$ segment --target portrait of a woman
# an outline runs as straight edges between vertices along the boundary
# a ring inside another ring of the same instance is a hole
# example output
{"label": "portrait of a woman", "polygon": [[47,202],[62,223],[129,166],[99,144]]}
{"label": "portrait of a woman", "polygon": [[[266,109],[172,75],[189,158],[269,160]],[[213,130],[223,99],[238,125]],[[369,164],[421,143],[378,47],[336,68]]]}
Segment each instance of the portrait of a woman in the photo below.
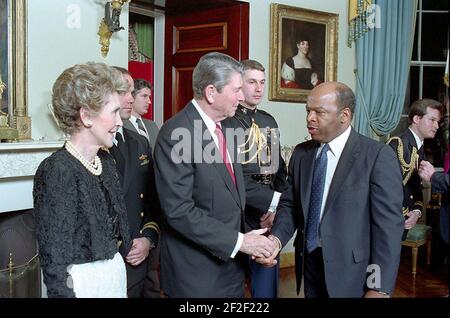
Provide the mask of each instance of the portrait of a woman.
{"label": "portrait of a woman", "polygon": [[282,54],[282,60],[280,76],[281,76],[281,87],[286,88],[302,89],[309,90],[323,82],[325,50],[325,29],[322,25],[313,23],[288,19],[283,19]]}
{"label": "portrait of a woman", "polygon": [[296,42],[297,54],[289,58],[283,63],[281,73],[283,87],[305,89],[311,89],[316,86],[319,82],[317,73],[314,71],[313,66],[309,57],[310,49],[310,42],[308,38],[304,36],[300,36]]}

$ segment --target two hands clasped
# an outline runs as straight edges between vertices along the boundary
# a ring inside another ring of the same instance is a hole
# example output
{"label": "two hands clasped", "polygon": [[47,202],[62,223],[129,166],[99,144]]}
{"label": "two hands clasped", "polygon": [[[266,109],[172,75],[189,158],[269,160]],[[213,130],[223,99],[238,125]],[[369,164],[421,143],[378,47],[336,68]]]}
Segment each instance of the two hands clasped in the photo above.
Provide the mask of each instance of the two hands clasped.
{"label": "two hands clasped", "polygon": [[134,239],[133,240],[132,248],[126,257],[126,262],[133,266],[137,266],[141,264],[147,257],[150,251],[151,247],[150,241],[146,237],[143,237]]}
{"label": "two hands clasped", "polygon": [[277,260],[275,259],[279,252],[281,248],[279,241],[275,236],[271,235],[267,237],[262,235],[268,231],[268,228],[264,228],[262,229],[254,230],[244,234],[244,239],[240,251],[246,254],[251,255],[252,259],[261,264],[266,266],[271,267],[277,264]]}

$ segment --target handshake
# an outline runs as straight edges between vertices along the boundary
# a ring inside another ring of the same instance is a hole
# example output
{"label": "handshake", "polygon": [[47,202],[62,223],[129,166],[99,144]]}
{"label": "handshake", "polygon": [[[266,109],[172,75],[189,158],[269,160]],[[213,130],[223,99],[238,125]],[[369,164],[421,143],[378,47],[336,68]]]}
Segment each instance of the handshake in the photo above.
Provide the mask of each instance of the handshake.
{"label": "handshake", "polygon": [[261,264],[266,266],[271,267],[277,264],[277,260],[275,259],[281,249],[281,243],[277,237],[270,235],[267,237],[261,234],[267,233],[268,228],[263,228],[265,229],[254,230],[244,234],[243,242],[241,246],[240,251],[246,254],[251,255],[252,259]]}

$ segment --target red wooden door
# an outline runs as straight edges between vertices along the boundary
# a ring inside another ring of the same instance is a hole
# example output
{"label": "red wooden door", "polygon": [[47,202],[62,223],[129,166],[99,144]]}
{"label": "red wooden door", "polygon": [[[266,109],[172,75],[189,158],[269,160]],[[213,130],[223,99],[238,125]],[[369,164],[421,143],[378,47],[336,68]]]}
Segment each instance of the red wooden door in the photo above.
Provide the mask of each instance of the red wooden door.
{"label": "red wooden door", "polygon": [[218,51],[229,55],[239,60],[248,58],[249,3],[238,3],[226,8],[211,9],[204,11],[197,11],[177,16],[166,16],[165,34],[164,103],[164,120],[168,119],[184,107],[193,97],[192,88],[192,72],[200,57],[209,52]]}

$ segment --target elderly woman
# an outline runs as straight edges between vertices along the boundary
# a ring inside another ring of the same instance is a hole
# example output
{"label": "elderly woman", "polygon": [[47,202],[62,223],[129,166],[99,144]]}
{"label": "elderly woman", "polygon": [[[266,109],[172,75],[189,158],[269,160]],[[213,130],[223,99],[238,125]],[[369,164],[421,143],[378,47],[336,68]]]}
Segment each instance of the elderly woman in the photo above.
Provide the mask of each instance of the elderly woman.
{"label": "elderly woman", "polygon": [[118,71],[102,63],[87,63],[74,66],[65,70],[54,83],[52,101],[55,116],[60,127],[69,137],[64,146],[42,162],[37,170],[34,181],[34,211],[36,222],[41,264],[49,297],[126,297],[126,273],[124,261],[118,251],[120,246],[122,255],[127,255],[131,248],[126,212],[115,163],[110,154],[102,149],[111,147],[115,133],[122,123],[119,113],[120,105],[119,94],[127,91],[127,85]]}

